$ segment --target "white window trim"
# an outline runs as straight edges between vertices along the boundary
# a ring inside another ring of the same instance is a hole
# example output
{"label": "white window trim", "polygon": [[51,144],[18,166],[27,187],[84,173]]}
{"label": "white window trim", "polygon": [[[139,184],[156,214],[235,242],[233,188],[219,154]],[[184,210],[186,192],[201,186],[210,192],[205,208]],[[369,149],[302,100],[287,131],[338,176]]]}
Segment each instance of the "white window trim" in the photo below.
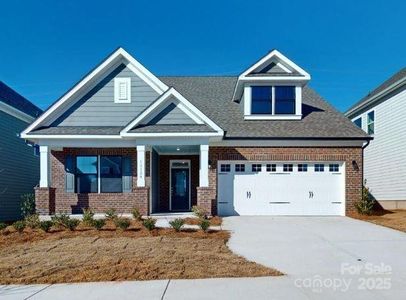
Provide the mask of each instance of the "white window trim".
{"label": "white window trim", "polygon": [[[368,135],[372,135],[373,136],[376,132],[376,125],[375,127],[376,119],[376,113],[375,109],[373,109],[367,112],[366,113],[366,126],[365,130]],[[373,124],[374,128],[374,132],[373,133],[369,133],[369,129],[368,128],[370,124]],[[374,115],[374,120],[371,122],[369,122],[369,114],[370,114],[373,113]]]}
{"label": "white window trim", "polygon": [[[129,77],[118,77],[114,78],[114,103],[131,103],[131,78]],[[126,86],[127,92],[127,98],[123,99],[120,98],[120,87],[123,82]]]}
{"label": "white window trim", "polygon": [[[301,120],[302,116],[302,112],[301,108],[302,104],[302,87],[291,83],[289,84],[262,83],[252,83],[252,84],[244,86],[244,119],[247,120]],[[252,114],[251,110],[252,102],[252,86],[272,86],[272,114]],[[275,114],[275,86],[284,86],[282,85],[295,86],[295,114]]]}

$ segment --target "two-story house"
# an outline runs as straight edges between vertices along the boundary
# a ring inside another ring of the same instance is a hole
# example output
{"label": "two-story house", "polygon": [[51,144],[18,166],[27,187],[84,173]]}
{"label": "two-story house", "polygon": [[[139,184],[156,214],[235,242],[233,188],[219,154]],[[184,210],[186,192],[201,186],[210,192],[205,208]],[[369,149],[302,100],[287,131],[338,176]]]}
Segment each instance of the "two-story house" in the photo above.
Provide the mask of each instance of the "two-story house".
{"label": "two-story house", "polygon": [[34,186],[38,185],[39,175],[39,156],[38,151],[20,138],[20,133],[41,114],[41,110],[25,98],[12,89],[0,80],[0,175],[0,221],[7,221],[19,219],[21,216],[21,196],[24,194],[29,194],[34,192]]}
{"label": "two-story house", "polygon": [[157,77],[120,47],[51,106],[31,125],[22,133],[22,137],[40,145],[41,178],[36,193],[36,205],[40,214],[51,214],[56,212],[81,213],[83,208],[88,207],[99,213],[113,207],[120,212],[129,212],[135,206],[145,215],[159,213],[190,211],[193,205],[201,205],[209,214],[230,215],[343,215],[354,209],[354,203],[361,197],[363,145],[371,138],[333,108],[308,86],[311,75],[275,49],[237,76],[224,77],[184,76]]}
{"label": "two-story house", "polygon": [[406,125],[403,121],[406,111],[406,68],[403,68],[350,108],[345,114],[349,118],[359,127],[374,138],[365,150],[364,171],[364,177],[372,195],[384,209],[406,209]]}

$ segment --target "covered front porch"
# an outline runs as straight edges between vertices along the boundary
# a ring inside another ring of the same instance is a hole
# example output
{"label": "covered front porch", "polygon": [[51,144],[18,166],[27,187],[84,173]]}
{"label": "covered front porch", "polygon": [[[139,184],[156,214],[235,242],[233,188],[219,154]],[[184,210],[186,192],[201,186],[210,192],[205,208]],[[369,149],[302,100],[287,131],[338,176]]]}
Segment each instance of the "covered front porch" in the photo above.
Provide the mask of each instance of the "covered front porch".
{"label": "covered front porch", "polygon": [[[137,145],[137,188],[149,187],[149,206],[148,210],[150,215],[157,215],[161,214],[190,212],[193,206],[197,205],[202,206],[207,206],[200,195],[199,190],[209,189],[209,159],[208,154],[209,148],[208,144],[192,144],[178,143],[168,144],[168,140],[157,143],[146,143],[143,145]],[[211,214],[211,207],[207,207],[207,212]]]}

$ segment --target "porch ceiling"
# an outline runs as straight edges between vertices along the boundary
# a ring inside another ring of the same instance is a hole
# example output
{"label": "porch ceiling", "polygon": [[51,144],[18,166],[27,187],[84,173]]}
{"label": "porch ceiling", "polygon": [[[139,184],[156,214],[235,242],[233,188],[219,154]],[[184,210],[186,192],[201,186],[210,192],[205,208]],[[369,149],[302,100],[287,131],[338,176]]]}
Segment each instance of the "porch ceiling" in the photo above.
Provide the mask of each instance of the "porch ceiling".
{"label": "porch ceiling", "polygon": [[182,145],[178,146],[174,145],[158,145],[152,147],[160,154],[177,154],[181,155],[186,154],[199,154],[200,149],[198,145]]}

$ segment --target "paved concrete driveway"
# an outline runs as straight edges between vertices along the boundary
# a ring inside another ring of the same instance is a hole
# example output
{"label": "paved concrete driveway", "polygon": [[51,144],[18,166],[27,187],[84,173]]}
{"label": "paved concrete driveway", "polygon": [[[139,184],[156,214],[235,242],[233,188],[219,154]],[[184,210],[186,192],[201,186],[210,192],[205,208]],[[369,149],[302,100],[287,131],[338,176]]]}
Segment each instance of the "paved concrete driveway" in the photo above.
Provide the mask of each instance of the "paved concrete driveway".
{"label": "paved concrete driveway", "polygon": [[[394,297],[397,295],[406,300],[406,234],[392,229],[345,217],[230,217],[224,219],[224,228],[232,232],[231,238],[228,245],[234,252],[243,256],[250,260],[278,269],[294,280],[309,279],[318,279],[327,280],[336,278],[340,280],[352,278],[352,289],[362,289],[364,281],[367,289],[372,287],[373,294],[384,296],[388,292],[385,286],[390,281],[390,295]],[[369,274],[372,267],[376,274]]]}

